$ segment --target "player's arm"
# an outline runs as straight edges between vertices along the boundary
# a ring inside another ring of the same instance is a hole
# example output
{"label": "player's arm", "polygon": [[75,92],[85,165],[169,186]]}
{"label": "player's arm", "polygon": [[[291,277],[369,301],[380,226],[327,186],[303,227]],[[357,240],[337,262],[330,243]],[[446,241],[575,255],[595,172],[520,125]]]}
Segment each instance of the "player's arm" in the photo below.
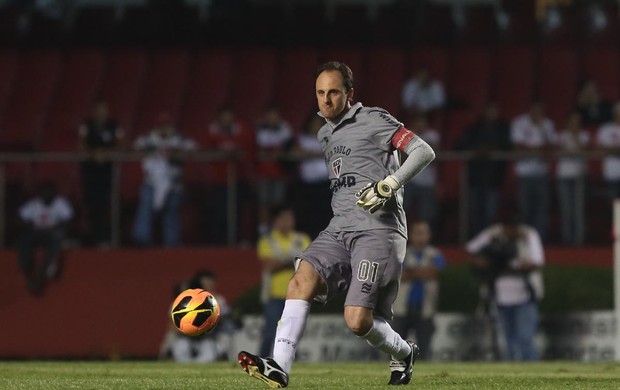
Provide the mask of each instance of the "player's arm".
{"label": "player's arm", "polygon": [[357,205],[361,207],[368,212],[373,213],[382,207],[386,201],[393,197],[397,190],[408,181],[420,172],[435,159],[435,153],[431,146],[414,133],[402,126],[392,137],[392,146],[408,155],[406,161],[394,173],[379,181],[374,183],[370,183],[361,189],[356,195],[358,199]]}

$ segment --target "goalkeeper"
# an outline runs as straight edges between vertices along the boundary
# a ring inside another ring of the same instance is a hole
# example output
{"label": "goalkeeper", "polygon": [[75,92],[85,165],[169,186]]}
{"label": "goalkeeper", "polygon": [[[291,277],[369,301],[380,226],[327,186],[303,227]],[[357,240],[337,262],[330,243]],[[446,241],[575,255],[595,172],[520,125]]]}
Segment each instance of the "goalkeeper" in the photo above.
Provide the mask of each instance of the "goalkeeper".
{"label": "goalkeeper", "polygon": [[[391,356],[389,385],[400,385],[410,383],[418,348],[415,343],[403,340],[386,322],[392,318],[392,304],[397,296],[402,264],[406,249],[406,218],[402,205],[403,185],[432,161],[436,157],[431,147],[383,109],[367,107],[352,103],[354,93],[352,72],[344,63],[329,62],[318,67],[315,89],[320,115],[327,121],[318,134],[327,165],[331,184],[333,217],[329,224],[297,259],[296,271],[288,286],[285,307],[278,325],[272,357],[260,357],[244,351],[239,353],[239,362],[245,371],[272,387],[286,387],[298,343],[302,337],[312,300],[326,301],[341,293],[346,293],[344,319],[350,330],[376,348]],[[401,166],[399,157],[401,152],[409,156]]]}

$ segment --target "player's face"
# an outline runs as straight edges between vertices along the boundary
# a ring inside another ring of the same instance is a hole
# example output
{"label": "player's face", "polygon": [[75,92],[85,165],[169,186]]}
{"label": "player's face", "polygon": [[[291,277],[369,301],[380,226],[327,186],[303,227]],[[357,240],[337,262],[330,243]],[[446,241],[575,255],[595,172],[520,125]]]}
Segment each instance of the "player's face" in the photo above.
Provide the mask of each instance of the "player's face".
{"label": "player's face", "polygon": [[321,73],[316,80],[316,94],[319,110],[326,119],[333,120],[343,113],[345,109],[350,108],[350,100],[353,95],[353,89],[347,91],[343,83],[342,75],[337,71],[328,70]]}

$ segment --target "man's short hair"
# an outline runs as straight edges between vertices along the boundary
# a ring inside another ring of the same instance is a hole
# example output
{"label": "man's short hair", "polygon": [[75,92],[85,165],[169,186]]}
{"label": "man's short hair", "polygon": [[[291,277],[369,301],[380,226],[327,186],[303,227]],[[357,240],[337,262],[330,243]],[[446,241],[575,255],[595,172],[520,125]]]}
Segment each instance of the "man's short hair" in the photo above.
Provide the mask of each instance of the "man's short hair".
{"label": "man's short hair", "polygon": [[341,62],[337,61],[331,61],[323,64],[318,67],[315,76],[318,77],[322,72],[327,71],[337,71],[341,73],[343,80],[343,84],[348,92],[350,90],[353,88],[353,74],[351,69],[345,64]]}

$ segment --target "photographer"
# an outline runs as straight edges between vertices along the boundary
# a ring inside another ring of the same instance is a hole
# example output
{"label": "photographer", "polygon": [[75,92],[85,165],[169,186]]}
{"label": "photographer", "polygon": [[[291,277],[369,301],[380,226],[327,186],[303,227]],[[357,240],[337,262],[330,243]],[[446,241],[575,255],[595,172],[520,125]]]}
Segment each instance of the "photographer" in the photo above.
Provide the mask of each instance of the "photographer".
{"label": "photographer", "polygon": [[527,361],[538,360],[539,356],[534,344],[534,338],[537,328],[539,315],[538,310],[538,302],[543,296],[542,276],[540,270],[544,263],[544,254],[540,237],[537,231],[532,227],[519,223],[519,219],[513,216],[504,219],[499,223],[486,228],[465,245],[470,257],[470,261],[476,270],[487,283],[490,302],[496,305],[502,329],[506,339],[508,360],[523,360]]}

